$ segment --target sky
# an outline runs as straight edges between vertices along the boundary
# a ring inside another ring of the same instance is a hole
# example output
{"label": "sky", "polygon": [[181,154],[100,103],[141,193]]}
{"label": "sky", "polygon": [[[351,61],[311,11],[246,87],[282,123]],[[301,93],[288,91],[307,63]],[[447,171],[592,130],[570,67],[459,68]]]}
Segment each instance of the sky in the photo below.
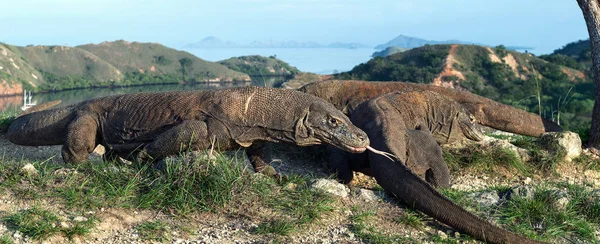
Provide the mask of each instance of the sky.
{"label": "sky", "polygon": [[575,0],[508,0],[500,1],[478,0],[226,0],[19,0],[0,0],[0,42],[16,45],[77,45],[119,40],[160,43],[173,48],[180,48],[186,44],[199,41],[210,35],[238,43],[271,40],[315,41],[324,44],[335,42],[358,42],[373,46],[384,43],[401,34],[431,40],[443,40],[454,39],[490,45],[523,46],[535,47],[532,52],[538,54],[548,53],[570,42],[589,38],[582,14]]}

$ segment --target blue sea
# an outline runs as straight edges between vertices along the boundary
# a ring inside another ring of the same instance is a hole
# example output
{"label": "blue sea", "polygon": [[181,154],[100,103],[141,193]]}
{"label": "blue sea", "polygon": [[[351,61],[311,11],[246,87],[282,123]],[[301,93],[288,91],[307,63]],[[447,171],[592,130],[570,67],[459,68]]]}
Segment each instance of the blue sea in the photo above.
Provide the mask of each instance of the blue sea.
{"label": "blue sea", "polygon": [[219,61],[233,57],[252,55],[270,56],[274,55],[278,58],[286,62],[304,72],[310,72],[320,74],[331,74],[335,72],[349,71],[355,66],[361,63],[367,62],[370,58],[371,54],[377,50],[369,48],[345,49],[347,48],[215,48],[211,49],[195,48],[184,48],[183,50],[191,53],[207,61]]}

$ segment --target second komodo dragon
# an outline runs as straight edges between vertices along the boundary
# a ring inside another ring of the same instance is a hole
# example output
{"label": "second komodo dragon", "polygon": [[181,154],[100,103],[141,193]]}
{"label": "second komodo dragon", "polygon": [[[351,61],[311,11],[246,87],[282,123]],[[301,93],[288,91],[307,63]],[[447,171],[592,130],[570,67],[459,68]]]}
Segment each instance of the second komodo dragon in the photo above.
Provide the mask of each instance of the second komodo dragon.
{"label": "second komodo dragon", "polygon": [[131,160],[139,161],[156,160],[188,150],[202,150],[213,146],[217,149],[224,150],[249,146],[256,141],[287,142],[302,146],[327,143],[349,152],[363,152],[370,143],[364,132],[353,125],[344,114],[322,99],[293,90],[255,87],[203,91],[182,91],[158,93],[142,93],[111,96],[85,101],[69,106],[34,112],[22,115],[15,119],[8,129],[7,136],[12,143],[31,146],[62,145],[62,157],[66,163],[77,163],[87,160],[89,155],[97,145],[102,144],[107,150],[106,155],[107,159],[114,159],[118,156]]}
{"label": "second komodo dragon", "polygon": [[[358,106],[350,118],[355,125],[364,130],[371,139],[378,138],[376,142],[372,139],[370,143],[379,145],[377,149],[391,153],[402,163],[414,173],[436,187],[450,187],[450,175],[447,165],[444,161],[440,144],[446,144],[465,139],[480,141],[484,136],[479,129],[479,125],[473,122],[468,114],[460,104],[453,100],[434,92],[428,91],[417,91],[415,92],[393,92],[372,99]],[[328,147],[329,161],[338,178],[347,184],[353,179],[353,171],[361,172],[372,176],[367,154],[349,155],[336,148]]]}

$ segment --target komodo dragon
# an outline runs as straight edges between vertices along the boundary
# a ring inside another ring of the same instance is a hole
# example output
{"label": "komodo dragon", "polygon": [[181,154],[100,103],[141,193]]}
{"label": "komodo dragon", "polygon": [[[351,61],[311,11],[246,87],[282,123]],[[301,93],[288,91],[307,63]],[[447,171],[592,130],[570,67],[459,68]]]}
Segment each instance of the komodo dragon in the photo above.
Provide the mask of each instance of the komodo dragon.
{"label": "komodo dragon", "polygon": [[[431,91],[417,91],[415,92],[395,92],[382,95],[359,105],[351,116],[351,121],[370,135],[369,132],[381,140],[380,144],[385,145],[386,151],[393,154],[396,158],[414,173],[436,187],[450,187],[450,177],[447,165],[444,161],[439,144],[451,143],[465,138],[477,141],[482,140],[484,136],[461,105],[453,100]],[[340,180],[348,184],[353,178],[353,171],[359,171],[371,176],[371,173],[367,154],[350,156],[336,148],[328,147],[330,164]]]}
{"label": "komodo dragon", "polygon": [[328,81],[316,82],[303,86],[298,90],[320,97],[335,105],[338,109],[343,110],[347,115],[351,115],[352,111],[360,104],[365,101],[383,94],[398,91],[402,92],[413,91],[423,91],[427,90],[436,92],[454,100],[463,106],[476,120],[479,124],[500,130],[517,134],[532,136],[538,136],[545,132],[562,131],[561,127],[550,121],[544,119],[540,116],[529,112],[496,102],[481,96],[476,95],[470,92],[424,84],[401,82],[381,82],[349,81],[332,80]]}
{"label": "komodo dragon", "polygon": [[12,143],[31,146],[62,145],[62,157],[66,163],[78,163],[84,161],[98,144],[105,145],[109,159],[118,156],[132,160],[142,161],[159,159],[187,150],[198,150],[210,148],[213,140],[215,148],[223,150],[249,146],[255,141],[287,142],[302,146],[328,143],[350,152],[363,152],[370,143],[364,132],[353,125],[346,116],[332,105],[321,99],[307,94],[291,90],[253,87],[231,89],[204,91],[182,91],[158,93],[143,93],[111,96],[86,101],[65,107],[29,113],[16,118],[9,127],[7,137]]}
{"label": "komodo dragon", "polygon": [[[437,143],[444,143],[465,137],[475,140],[481,139],[482,135],[475,127],[468,115],[457,102],[431,91],[418,91],[414,92],[396,92],[382,95],[361,104],[352,113],[351,120],[354,124],[365,131],[370,139],[372,147],[394,154],[400,162],[394,162],[378,154],[366,153],[351,156],[337,151],[331,153],[334,166],[343,168],[344,174],[351,173],[348,165],[357,168],[369,167],[378,184],[409,206],[418,210],[460,231],[480,240],[492,243],[539,243],[515,234],[493,225],[468,212],[445,197],[422,179],[424,177],[436,184],[443,186],[449,186],[448,169],[443,160],[441,148]],[[434,170],[433,180],[428,171],[427,166]]]}

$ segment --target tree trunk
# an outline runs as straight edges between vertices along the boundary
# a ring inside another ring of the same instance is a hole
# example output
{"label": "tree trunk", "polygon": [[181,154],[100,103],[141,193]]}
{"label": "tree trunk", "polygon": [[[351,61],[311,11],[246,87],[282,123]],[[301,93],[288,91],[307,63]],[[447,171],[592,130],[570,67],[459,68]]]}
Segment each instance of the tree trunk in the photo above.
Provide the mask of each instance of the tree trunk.
{"label": "tree trunk", "polygon": [[592,53],[593,69],[595,88],[595,101],[592,116],[592,120],[590,132],[590,137],[587,145],[595,149],[600,149],[600,0],[576,0],[581,9],[589,32],[591,49]]}

